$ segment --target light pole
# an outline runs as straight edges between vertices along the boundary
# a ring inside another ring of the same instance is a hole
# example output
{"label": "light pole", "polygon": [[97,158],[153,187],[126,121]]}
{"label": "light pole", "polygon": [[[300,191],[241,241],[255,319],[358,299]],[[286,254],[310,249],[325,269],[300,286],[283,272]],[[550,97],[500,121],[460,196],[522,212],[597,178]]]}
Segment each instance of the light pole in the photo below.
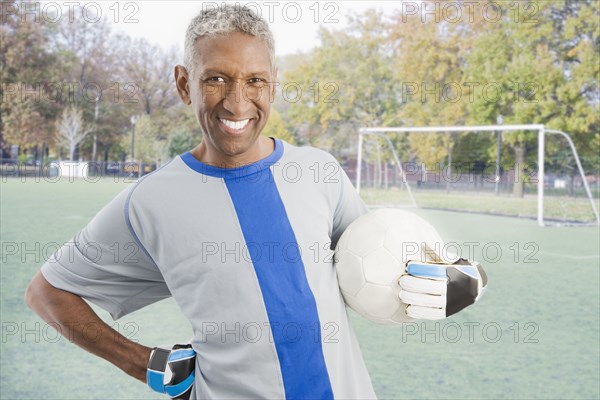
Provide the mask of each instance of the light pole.
{"label": "light pole", "polygon": [[134,115],[132,115],[130,120],[131,122],[131,146],[130,151],[131,157],[131,161],[134,161],[134,156],[135,136],[135,125],[137,117]]}
{"label": "light pole", "polygon": [[[502,131],[497,131],[497,141],[496,164],[496,168],[495,175],[496,173],[495,182],[495,195],[498,196],[499,194],[500,171],[500,161],[502,142]],[[498,115],[497,120],[497,125],[503,125],[503,115]]]}
{"label": "light pole", "polygon": [[94,120],[94,130],[93,141],[92,158],[92,162],[95,163],[96,162],[97,154],[97,123],[99,111],[99,100],[97,97],[95,105]]}

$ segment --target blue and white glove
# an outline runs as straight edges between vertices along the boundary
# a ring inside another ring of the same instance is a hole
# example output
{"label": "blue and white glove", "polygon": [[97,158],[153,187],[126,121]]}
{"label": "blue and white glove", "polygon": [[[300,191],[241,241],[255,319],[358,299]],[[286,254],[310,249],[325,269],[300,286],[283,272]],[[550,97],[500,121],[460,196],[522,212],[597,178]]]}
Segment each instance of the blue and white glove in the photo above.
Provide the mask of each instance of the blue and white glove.
{"label": "blue and white glove", "polygon": [[196,354],[190,344],[183,345],[177,344],[169,348],[155,347],[152,351],[148,364],[147,371],[147,383],[150,388],[157,392],[166,394],[172,399],[176,399],[189,400],[192,391],[195,377],[195,368]]}
{"label": "blue and white glove", "polygon": [[433,320],[443,319],[458,312],[479,300],[487,285],[487,276],[480,264],[475,262],[460,259],[453,264],[431,263],[415,261],[409,261],[406,266],[406,273],[399,278],[400,291],[399,296],[401,301],[407,305],[406,313],[410,318]]}

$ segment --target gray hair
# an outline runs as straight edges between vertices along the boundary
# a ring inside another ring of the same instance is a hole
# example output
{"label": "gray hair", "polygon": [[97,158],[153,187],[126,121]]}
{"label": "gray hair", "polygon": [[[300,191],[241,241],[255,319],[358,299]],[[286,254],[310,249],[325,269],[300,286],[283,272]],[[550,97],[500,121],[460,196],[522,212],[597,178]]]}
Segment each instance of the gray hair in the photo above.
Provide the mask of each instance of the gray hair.
{"label": "gray hair", "polygon": [[264,41],[267,46],[272,66],[274,65],[274,39],[271,31],[266,21],[249,8],[245,6],[222,4],[220,7],[203,9],[199,15],[192,19],[186,32],[184,55],[184,65],[190,74],[193,75],[194,62],[198,54],[195,45],[197,39],[204,36],[213,37],[234,32],[241,32],[258,38]]}

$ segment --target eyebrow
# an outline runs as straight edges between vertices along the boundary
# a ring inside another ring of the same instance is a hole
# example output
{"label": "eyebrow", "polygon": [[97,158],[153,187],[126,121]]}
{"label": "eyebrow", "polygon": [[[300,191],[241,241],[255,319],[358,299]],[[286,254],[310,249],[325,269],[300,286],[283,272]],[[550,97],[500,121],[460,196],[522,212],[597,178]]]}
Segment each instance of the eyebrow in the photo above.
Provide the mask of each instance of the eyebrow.
{"label": "eyebrow", "polygon": [[[207,69],[202,71],[199,75],[201,79],[206,78],[207,76],[218,75],[223,75],[229,77],[230,75],[226,72],[221,70],[211,69]],[[260,76],[261,77],[267,77],[271,74],[267,71],[260,71],[258,72],[253,72],[246,75],[246,77]]]}

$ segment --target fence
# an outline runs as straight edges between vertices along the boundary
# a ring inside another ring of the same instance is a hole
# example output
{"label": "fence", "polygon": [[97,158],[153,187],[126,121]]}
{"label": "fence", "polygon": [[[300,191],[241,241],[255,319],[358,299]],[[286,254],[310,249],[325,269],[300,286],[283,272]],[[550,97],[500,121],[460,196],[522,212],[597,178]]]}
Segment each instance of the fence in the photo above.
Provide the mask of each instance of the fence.
{"label": "fence", "polygon": [[20,162],[16,159],[0,159],[0,176],[4,177],[32,177],[52,180],[60,177],[83,178],[99,178],[103,177],[116,178],[137,178],[153,171],[157,168],[157,163],[142,163],[134,161],[130,162],[102,161],[95,162],[87,161],[73,162],[75,161],[51,161],[42,163],[38,161],[34,161]]}

